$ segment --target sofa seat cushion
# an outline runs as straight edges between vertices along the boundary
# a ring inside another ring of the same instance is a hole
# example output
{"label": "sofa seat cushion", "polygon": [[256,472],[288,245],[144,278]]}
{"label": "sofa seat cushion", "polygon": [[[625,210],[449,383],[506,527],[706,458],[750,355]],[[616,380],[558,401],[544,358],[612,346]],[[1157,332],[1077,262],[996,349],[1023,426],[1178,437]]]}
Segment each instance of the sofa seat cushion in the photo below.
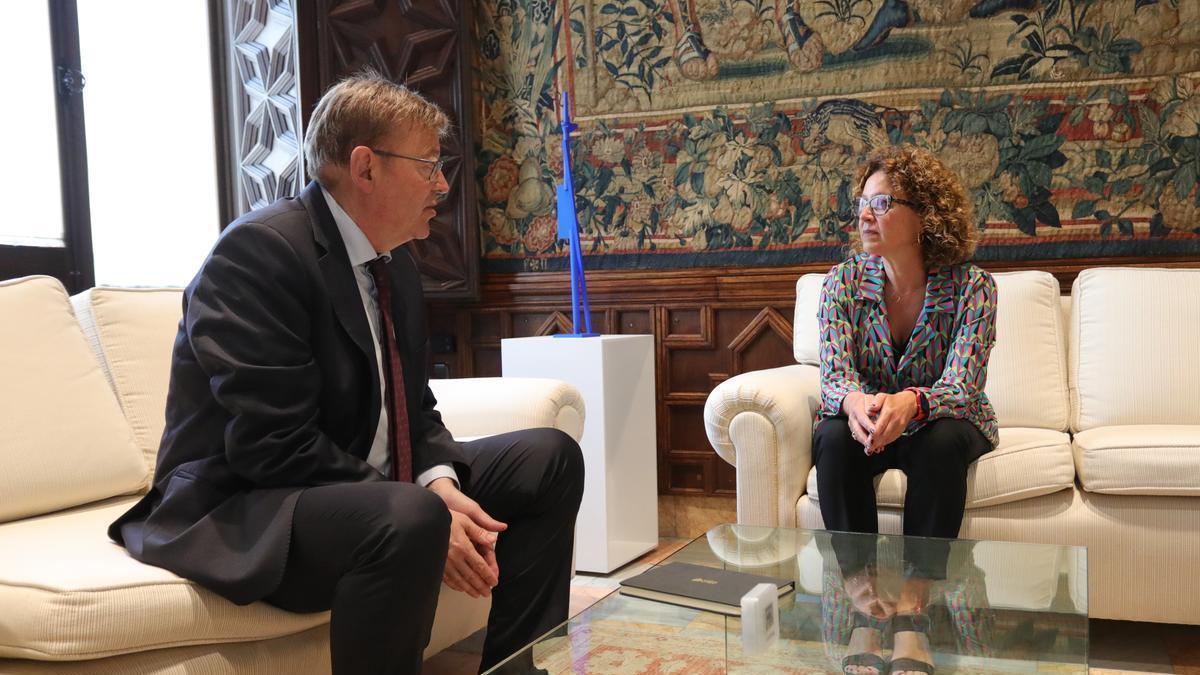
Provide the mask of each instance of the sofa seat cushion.
{"label": "sofa seat cushion", "polygon": [[150,471],[136,445],[134,436],[74,316],[66,291],[58,280],[48,277],[28,277],[0,282],[0,418],[0,522],[37,515],[137,491],[149,484]]}
{"label": "sofa seat cushion", "polygon": [[[966,508],[978,508],[1027,499],[1069,488],[1074,484],[1074,474],[1070,438],[1066,433],[1039,428],[1003,427],[999,430],[1000,438],[997,448],[981,457],[968,471]],[[902,471],[891,469],[876,479],[877,505],[882,508],[903,508],[906,480]],[[819,503],[815,466],[808,475],[807,492],[811,500]]]}
{"label": "sofa seat cushion", "polygon": [[1074,436],[1073,450],[1075,465],[1083,489],[1092,492],[1116,494],[1182,496],[1200,496],[1200,425],[1124,425],[1102,427],[1079,432]]}
{"label": "sofa seat cushion", "polygon": [[0,525],[0,583],[0,656],[44,660],[80,660],[175,646],[268,639],[300,632],[328,621],[328,613],[293,614],[260,602],[240,607],[163,569],[139,563],[106,536],[107,525],[132,505],[134,498],[121,498]]}

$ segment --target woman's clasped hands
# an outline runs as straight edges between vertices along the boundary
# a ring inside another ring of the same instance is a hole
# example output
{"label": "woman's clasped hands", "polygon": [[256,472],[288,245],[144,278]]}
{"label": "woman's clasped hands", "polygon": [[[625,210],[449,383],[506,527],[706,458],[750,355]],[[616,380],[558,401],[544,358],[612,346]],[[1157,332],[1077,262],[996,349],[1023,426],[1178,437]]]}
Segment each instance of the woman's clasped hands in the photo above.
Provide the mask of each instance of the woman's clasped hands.
{"label": "woman's clasped hands", "polygon": [[847,414],[851,434],[855,440],[862,444],[867,455],[879,454],[890,444],[897,440],[907,426],[918,415],[919,407],[916,395],[908,390],[892,394],[884,393],[869,394],[860,392],[850,392],[843,407]]}

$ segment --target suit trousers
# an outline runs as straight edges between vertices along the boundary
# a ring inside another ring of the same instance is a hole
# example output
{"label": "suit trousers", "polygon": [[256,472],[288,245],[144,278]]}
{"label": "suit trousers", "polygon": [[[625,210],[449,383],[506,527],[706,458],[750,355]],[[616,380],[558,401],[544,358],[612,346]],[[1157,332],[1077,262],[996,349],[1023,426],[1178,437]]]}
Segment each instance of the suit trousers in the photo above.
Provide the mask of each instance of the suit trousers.
{"label": "suit trousers", "polygon": [[[299,498],[293,520],[292,542],[282,583],[265,601],[292,612],[331,611],[330,636],[333,675],[420,673],[423,651],[430,639],[447,551],[451,518],[440,497],[415,483],[384,482],[334,484],[305,489]],[[494,590],[480,670],[488,669],[567,618],[575,520],[583,490],[583,459],[578,445],[566,434],[554,429],[530,429],[463,443],[471,477],[464,489],[490,516],[509,525],[495,545],[500,582]]]}
{"label": "suit trousers", "polygon": [[[973,424],[963,419],[941,418],[930,421],[913,434],[901,437],[878,454],[867,456],[862,445],[852,437],[846,416],[838,416],[820,421],[814,430],[812,449],[814,465],[817,469],[818,501],[826,529],[837,532],[879,533],[874,477],[894,467],[903,471],[907,479],[903,518],[903,534],[912,536],[942,538],[938,540],[905,540],[905,563],[915,575],[933,579],[945,578],[950,540],[958,536],[965,508],[967,471],[971,463],[991,449],[991,444]],[[843,573],[849,575],[874,562],[874,542],[868,538],[834,535],[832,543]]]}

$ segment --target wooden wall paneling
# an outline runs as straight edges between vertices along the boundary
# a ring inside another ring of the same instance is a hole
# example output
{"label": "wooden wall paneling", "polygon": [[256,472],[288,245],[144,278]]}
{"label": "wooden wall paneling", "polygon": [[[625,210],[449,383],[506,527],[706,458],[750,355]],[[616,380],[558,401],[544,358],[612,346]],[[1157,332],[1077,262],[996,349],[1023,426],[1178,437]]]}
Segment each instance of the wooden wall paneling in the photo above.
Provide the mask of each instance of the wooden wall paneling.
{"label": "wooden wall paneling", "polygon": [[694,471],[702,471],[703,495],[735,494],[735,472],[722,470],[724,463],[711,451],[703,427],[703,407],[713,386],[728,377],[731,372],[727,338],[722,335],[730,331],[728,323],[745,323],[745,317],[731,321],[725,309],[725,303],[711,302],[698,307],[670,306],[662,307],[662,377],[663,451],[665,463],[663,492],[685,495],[696,491]]}
{"label": "wooden wall paneling", "polygon": [[300,3],[300,47],[303,58],[302,108],[305,124],[322,92],[340,79],[370,65],[391,80],[408,85],[439,105],[452,119],[452,133],[442,141],[444,173],[451,189],[431,225],[430,237],[408,244],[421,269],[425,291],[431,299],[477,299],[479,292],[479,234],[475,190],[474,123],[471,102],[471,30],[471,4],[465,0],[406,0],[402,2],[364,2],[360,0],[313,0]]}
{"label": "wooden wall paneling", "polygon": [[[558,309],[542,308],[532,312],[513,312],[510,332],[505,337],[547,336],[558,334],[570,334],[574,331],[572,315],[569,308]],[[607,313],[604,309],[590,308],[592,332],[603,333],[611,332],[607,319]],[[585,330],[582,325],[579,330]]]}
{"label": "wooden wall paneling", "polygon": [[572,329],[571,318],[558,311],[537,310],[530,312],[514,312],[510,317],[511,337],[547,336],[559,333],[570,333]]}
{"label": "wooden wall paneling", "polygon": [[511,334],[509,312],[500,310],[477,312],[463,312],[467,317],[472,330],[468,342],[468,355],[470,359],[470,365],[464,364],[464,376],[499,377],[502,373],[500,354],[500,341]]}
{"label": "wooden wall paneling", "polygon": [[694,421],[697,409],[702,420],[704,386],[688,382],[696,362],[702,362],[713,346],[713,324],[711,307],[705,304],[665,303],[656,307],[656,406],[660,493],[693,494],[712,494],[712,479],[711,453],[695,452],[705,446],[696,444],[694,436],[688,439],[686,426],[689,418]]}
{"label": "wooden wall paneling", "polygon": [[699,453],[679,453],[666,463],[667,471],[666,482],[669,487],[666,493],[673,494],[695,494],[699,495],[712,494],[710,478],[712,473],[709,468],[711,464],[710,458]]}
{"label": "wooden wall paneling", "polygon": [[609,326],[616,326],[615,332],[622,334],[655,334],[654,327],[654,307],[632,308],[612,309],[614,319],[609,322]]}
{"label": "wooden wall paneling", "polygon": [[[793,326],[791,321],[787,319],[774,307],[768,306],[762,308],[755,316],[727,345],[731,358],[731,372],[740,373],[774,367],[791,359],[793,354]],[[794,313],[794,306],[790,313]]]}
{"label": "wooden wall paneling", "polygon": [[[703,430],[703,407],[712,388],[732,375],[754,369],[774,367],[791,362],[791,324],[780,312],[788,309],[759,302],[715,302],[698,307],[670,306],[661,308],[660,385],[663,391],[659,409],[664,421],[659,427],[665,466],[662,490],[669,493],[690,493],[696,489],[694,471],[703,471],[704,494],[734,494],[736,472],[712,453]],[[699,463],[701,455],[707,460]]]}

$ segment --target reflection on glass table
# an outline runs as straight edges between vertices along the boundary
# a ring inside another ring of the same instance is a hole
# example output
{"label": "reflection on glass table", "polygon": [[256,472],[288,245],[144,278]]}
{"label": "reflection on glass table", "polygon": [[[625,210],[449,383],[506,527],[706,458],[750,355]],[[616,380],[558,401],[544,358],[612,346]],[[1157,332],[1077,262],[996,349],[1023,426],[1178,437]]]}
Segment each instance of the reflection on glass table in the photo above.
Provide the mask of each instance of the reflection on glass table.
{"label": "reflection on glass table", "polygon": [[528,672],[531,666],[553,673],[791,673],[842,672],[845,666],[864,666],[867,672],[886,672],[895,658],[894,671],[919,672],[925,667],[940,673],[1000,673],[1045,670],[1086,673],[1087,665],[1086,551],[1080,547],[840,533],[722,524],[659,563],[684,562],[795,580],[797,589],[779,600],[779,640],[760,653],[744,653],[740,618],[613,593],[546,634],[492,672]]}

